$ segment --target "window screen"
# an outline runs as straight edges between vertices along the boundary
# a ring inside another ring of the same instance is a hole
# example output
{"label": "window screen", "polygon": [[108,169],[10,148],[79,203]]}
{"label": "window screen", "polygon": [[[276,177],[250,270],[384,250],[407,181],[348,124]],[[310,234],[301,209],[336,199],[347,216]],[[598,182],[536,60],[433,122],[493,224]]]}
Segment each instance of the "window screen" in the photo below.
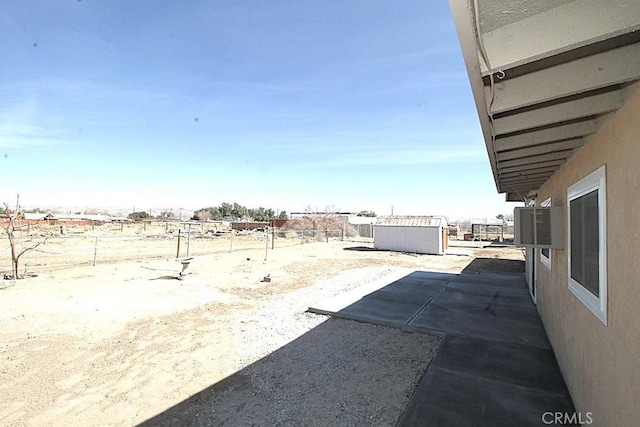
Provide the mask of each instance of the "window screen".
{"label": "window screen", "polygon": [[598,189],[570,201],[571,251],[571,278],[582,285],[594,295],[599,298],[599,221],[598,198]]}

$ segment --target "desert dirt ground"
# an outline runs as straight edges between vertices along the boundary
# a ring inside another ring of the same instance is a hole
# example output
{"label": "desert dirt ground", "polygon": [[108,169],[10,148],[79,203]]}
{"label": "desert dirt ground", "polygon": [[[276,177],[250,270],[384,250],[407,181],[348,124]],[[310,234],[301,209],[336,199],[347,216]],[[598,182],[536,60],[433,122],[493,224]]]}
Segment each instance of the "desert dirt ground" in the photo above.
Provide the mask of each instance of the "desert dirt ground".
{"label": "desert dirt ground", "polygon": [[[372,244],[334,240],[305,243],[301,240],[277,242],[274,250],[268,249],[265,261],[265,241],[245,239],[236,241],[230,253],[230,240],[210,239],[205,243],[192,241],[190,275],[184,280],[175,280],[182,267],[175,259],[175,240],[130,238],[109,240],[110,258],[98,257],[97,266],[85,261],[74,266],[68,266],[69,251],[60,251],[59,246],[32,259],[30,269],[39,277],[17,281],[0,280],[0,425],[134,425],[153,417],[237,372],[323,321],[304,313],[312,297],[328,297],[365,282],[404,269],[454,272],[482,270],[491,260],[508,259],[503,268],[519,270],[522,253],[511,247],[454,247],[455,255],[433,256],[371,250]],[[278,329],[277,323],[288,321],[304,326]],[[280,312],[268,314],[269,307],[279,307]],[[91,243],[81,253],[91,255]],[[288,297],[287,306],[277,306]]]}

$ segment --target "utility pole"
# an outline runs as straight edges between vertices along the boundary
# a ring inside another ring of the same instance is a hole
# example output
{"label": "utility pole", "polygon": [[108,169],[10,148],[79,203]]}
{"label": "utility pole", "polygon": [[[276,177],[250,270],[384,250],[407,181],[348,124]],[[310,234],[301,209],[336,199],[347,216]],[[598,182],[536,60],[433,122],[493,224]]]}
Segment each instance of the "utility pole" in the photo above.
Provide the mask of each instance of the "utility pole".
{"label": "utility pole", "polygon": [[395,206],[391,205],[391,216],[395,215],[394,214],[394,207]]}

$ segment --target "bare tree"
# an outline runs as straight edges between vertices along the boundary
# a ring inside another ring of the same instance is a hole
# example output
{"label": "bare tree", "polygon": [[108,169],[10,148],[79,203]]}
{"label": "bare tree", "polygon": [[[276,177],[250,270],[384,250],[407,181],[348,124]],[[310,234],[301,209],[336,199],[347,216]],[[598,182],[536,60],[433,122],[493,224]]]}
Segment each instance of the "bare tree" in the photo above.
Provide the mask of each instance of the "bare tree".
{"label": "bare tree", "polygon": [[331,231],[342,230],[346,219],[337,214],[335,208],[331,206],[327,207],[324,211],[313,210],[310,206],[307,206],[306,211],[303,217],[288,220],[284,227],[284,230],[304,230],[312,232],[315,239],[320,240],[326,238],[327,232]]}
{"label": "bare tree", "polygon": [[12,269],[12,279],[19,279],[19,261],[20,257],[29,251],[34,250],[41,245],[45,243],[46,239],[34,242],[29,242],[21,247],[17,247],[15,232],[21,228],[21,227],[17,225],[17,221],[19,218],[19,212],[17,208],[13,213],[5,202],[4,213],[6,219],[5,220],[4,229],[9,241],[11,253]]}

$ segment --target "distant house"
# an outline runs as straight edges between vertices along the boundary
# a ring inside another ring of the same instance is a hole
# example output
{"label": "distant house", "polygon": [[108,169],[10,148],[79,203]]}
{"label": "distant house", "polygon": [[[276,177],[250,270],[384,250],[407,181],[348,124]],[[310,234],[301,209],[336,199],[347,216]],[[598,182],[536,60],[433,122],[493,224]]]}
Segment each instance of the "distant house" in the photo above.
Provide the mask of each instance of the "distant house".
{"label": "distant house", "polygon": [[111,221],[114,222],[131,222],[132,220],[130,218],[126,217],[113,216],[115,217],[111,217]]}
{"label": "distant house", "polygon": [[271,218],[269,222],[270,227],[275,228],[280,228],[284,226],[288,221],[288,219],[286,218]]}
{"label": "distant house", "polygon": [[232,230],[240,231],[263,230],[269,226],[269,222],[251,222],[243,221],[241,222],[231,222],[231,226]]}
{"label": "distant house", "polygon": [[112,218],[108,215],[92,214],[53,214],[51,219],[56,219],[62,221],[85,221],[106,222],[110,222]]}
{"label": "distant house", "polygon": [[24,219],[30,221],[38,221],[45,220],[47,215],[51,215],[52,214],[40,213],[24,213]]}
{"label": "distant house", "polygon": [[425,254],[432,254],[443,255],[448,246],[448,224],[446,218],[442,216],[384,216],[378,218],[373,226],[374,234],[374,245],[376,249]]}
{"label": "distant house", "polygon": [[578,413],[591,415],[594,426],[637,426],[640,419],[640,288],[638,282],[640,275],[640,167],[640,1],[588,0],[519,3],[511,0],[449,0],[498,193],[506,193],[506,200],[524,202],[527,206],[554,207],[560,212],[562,247],[552,248],[536,244],[526,249],[526,275],[530,293],[538,309]]}

